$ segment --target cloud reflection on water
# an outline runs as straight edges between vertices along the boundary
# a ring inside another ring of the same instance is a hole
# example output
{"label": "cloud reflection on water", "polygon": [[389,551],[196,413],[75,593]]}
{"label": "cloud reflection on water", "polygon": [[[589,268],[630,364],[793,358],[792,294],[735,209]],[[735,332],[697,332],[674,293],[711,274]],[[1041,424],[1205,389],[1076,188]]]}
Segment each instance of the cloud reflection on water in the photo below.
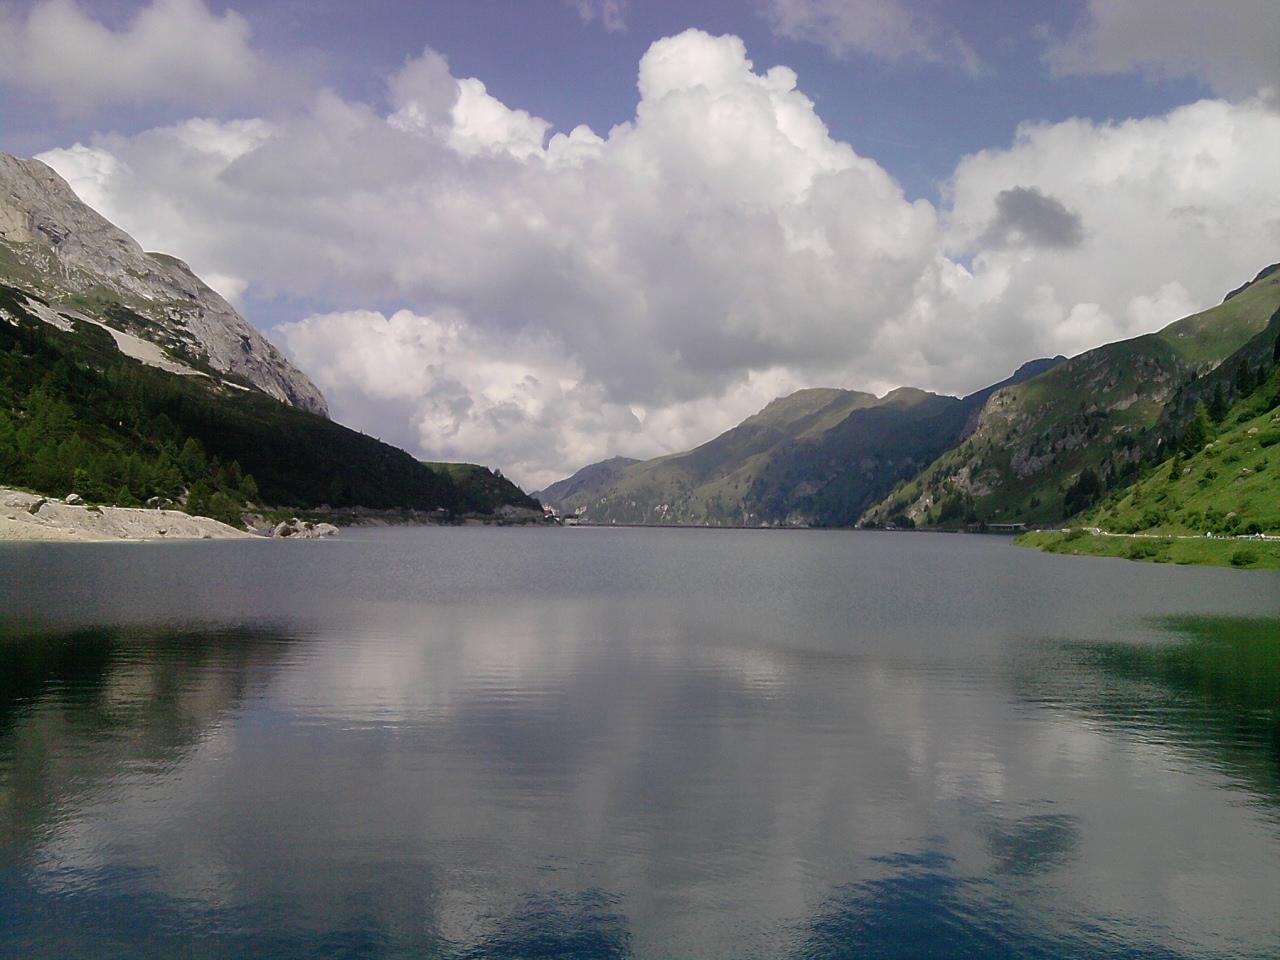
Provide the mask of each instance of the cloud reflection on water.
{"label": "cloud reflection on water", "polygon": [[[1159,698],[1051,641],[1078,620],[1000,612],[1010,625],[994,633],[988,605],[956,620],[952,645],[909,632],[882,632],[878,612],[867,627],[846,609],[718,596],[692,573],[692,601],[655,604],[646,589],[583,591],[574,599],[534,590],[474,602],[369,601],[329,620],[174,631],[172,627],[118,627],[42,647],[31,639],[4,652],[24,679],[0,700],[0,936],[4,949],[60,941],[76,956],[242,953],[282,957],[711,956],[903,956],[929,942],[940,955],[1154,957],[1241,955],[1280,936],[1270,897],[1280,879],[1276,825],[1254,805],[1271,787],[1204,760],[1203,738],[1159,713]],[[1264,745],[1224,731],[1235,752],[1266,768]]]}

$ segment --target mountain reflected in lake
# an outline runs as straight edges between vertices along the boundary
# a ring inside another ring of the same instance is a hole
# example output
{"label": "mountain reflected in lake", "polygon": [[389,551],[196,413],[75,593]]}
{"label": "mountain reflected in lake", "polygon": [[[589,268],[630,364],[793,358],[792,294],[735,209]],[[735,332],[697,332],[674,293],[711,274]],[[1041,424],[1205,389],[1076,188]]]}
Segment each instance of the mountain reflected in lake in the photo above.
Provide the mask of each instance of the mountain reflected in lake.
{"label": "mountain reflected in lake", "polygon": [[1266,685],[1241,667],[1279,635],[1280,576],[1040,556],[991,538],[798,532],[426,529],[344,533],[344,542],[4,548],[0,555],[4,671],[0,694],[0,956],[545,957],[1270,957],[1280,934],[1274,894],[1280,887],[1279,767]]}

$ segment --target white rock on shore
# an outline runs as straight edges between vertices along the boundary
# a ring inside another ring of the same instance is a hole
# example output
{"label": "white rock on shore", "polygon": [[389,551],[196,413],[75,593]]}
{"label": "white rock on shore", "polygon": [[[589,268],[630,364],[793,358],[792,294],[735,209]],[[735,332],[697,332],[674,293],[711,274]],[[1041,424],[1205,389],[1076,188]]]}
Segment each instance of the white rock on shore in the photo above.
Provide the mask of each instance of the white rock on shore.
{"label": "white rock on shore", "polygon": [[119,541],[246,538],[250,535],[213,519],[193,516],[177,511],[165,510],[87,506],[0,487],[0,540],[79,541]]}
{"label": "white rock on shore", "polygon": [[328,523],[318,523],[291,518],[276,525],[271,532],[271,537],[302,539],[319,539],[333,536],[338,533],[338,528]]}

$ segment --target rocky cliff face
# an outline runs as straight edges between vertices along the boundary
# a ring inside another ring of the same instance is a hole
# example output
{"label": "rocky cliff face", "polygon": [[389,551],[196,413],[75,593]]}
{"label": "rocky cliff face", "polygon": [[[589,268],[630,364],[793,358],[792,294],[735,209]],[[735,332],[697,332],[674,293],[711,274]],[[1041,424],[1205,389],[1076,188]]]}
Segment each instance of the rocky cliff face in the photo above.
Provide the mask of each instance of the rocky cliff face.
{"label": "rocky cliff face", "polygon": [[37,293],[49,302],[93,315],[114,328],[156,343],[180,359],[238,378],[269,395],[304,410],[327,416],[326,404],[319,390],[219,295],[200,280],[183,261],[161,254],[144,252],[135,240],[82,202],[63,179],[43,163],[0,154],[0,280]]}

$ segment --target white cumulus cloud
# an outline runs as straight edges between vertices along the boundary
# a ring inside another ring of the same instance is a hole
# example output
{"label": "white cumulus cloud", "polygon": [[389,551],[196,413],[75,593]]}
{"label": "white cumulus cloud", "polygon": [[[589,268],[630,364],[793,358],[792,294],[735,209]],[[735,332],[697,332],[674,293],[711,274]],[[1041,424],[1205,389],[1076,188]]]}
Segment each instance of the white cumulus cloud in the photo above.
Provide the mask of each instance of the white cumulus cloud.
{"label": "white cumulus cloud", "polygon": [[[984,298],[988,309],[1006,312],[1009,329],[1020,325],[1015,312],[1033,289],[1052,290],[1058,307],[1048,311],[1044,297],[1031,297],[1041,311],[1032,330],[1042,342],[1072,353],[1105,340],[1143,333],[1220,300],[1225,292],[1280,255],[1280,199],[1270,187],[1269,158],[1280,144],[1280,118],[1259,99],[1236,104],[1208,100],[1178,108],[1163,116],[1117,123],[1096,123],[1080,120],[1023,126],[1010,149],[985,151],[962,160],[950,185],[946,250],[953,256],[972,256],[975,273],[991,285]],[[999,196],[1011,186],[1030,188],[1059,205],[1082,225],[1079,244],[1031,249],[1001,245],[984,247],[999,216]]]}
{"label": "white cumulus cloud", "polygon": [[479,79],[454,77],[443,57],[428,49],[389,78],[385,102],[365,104],[322,91],[304,108],[263,120],[193,120],[131,136],[109,135],[43,156],[87,198],[149,247],[178,254],[228,288],[284,293],[330,306],[279,331],[280,339],[326,392],[339,418],[428,457],[458,457],[496,465],[537,487],[591,460],[617,454],[644,456],[689,447],[740,421],[773,397],[803,386],[834,385],[881,391],[904,383],[959,393],[993,382],[1030,357],[1077,350],[1150,330],[1211,302],[1278,256],[1280,198],[1268,191],[1270,159],[1280,147],[1280,119],[1261,101],[1204,101],[1158,117],[1118,124],[1076,121],[1023,127],[1011,145],[967,157],[946,185],[943,207],[907,197],[888,172],[832,136],[790,68],[757,69],[739,38],[690,31],[654,43],[639,63],[636,115],[608,131],[562,130],[489,94]]}
{"label": "white cumulus cloud", "polygon": [[441,458],[495,466],[534,489],[561,477],[561,463],[586,463],[620,453],[645,457],[687,449],[742,419],[775,397],[797,388],[798,382],[778,370],[750,375],[713,402],[695,400],[654,410],[609,400],[601,386],[585,379],[581,366],[545,337],[493,338],[453,310],[425,316],[405,309],[388,316],[376,311],[358,310],[314,315],[276,328],[276,338],[322,387],[338,417],[386,440]]}
{"label": "white cumulus cloud", "polygon": [[250,27],[235,10],[215,15],[202,0],[155,0],[139,10],[124,29],[112,29],[93,16],[90,8],[71,0],[38,0],[24,15],[0,10],[0,80],[49,96],[64,110],[83,111],[104,104],[157,102],[197,106],[220,105],[235,101],[261,83],[268,70],[250,46]]}

